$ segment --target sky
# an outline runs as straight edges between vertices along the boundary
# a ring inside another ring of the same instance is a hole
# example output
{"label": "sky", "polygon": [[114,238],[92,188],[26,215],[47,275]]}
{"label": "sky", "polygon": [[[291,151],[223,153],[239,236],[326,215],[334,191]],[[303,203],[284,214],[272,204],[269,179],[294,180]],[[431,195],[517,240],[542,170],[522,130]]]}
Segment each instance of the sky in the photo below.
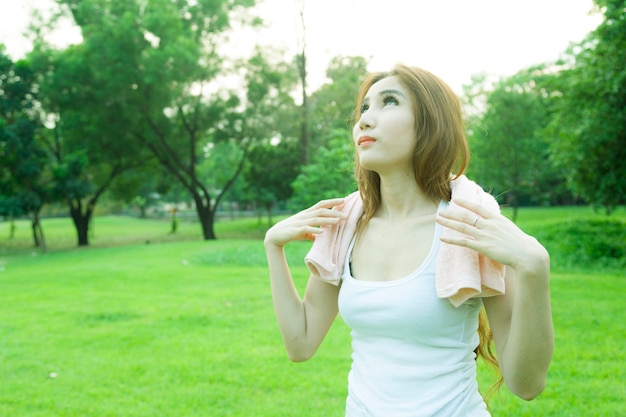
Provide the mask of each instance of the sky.
{"label": "sky", "polygon": [[[301,46],[302,30],[300,12],[304,10],[306,48],[310,86],[315,88],[323,83],[326,68],[331,58],[340,55],[366,57],[369,61],[369,71],[387,70],[397,63],[419,66],[436,74],[449,83],[456,92],[462,92],[462,86],[469,83],[473,74],[484,73],[494,77],[510,76],[519,70],[537,64],[556,60],[566,49],[570,43],[580,41],[600,23],[602,15],[592,12],[593,0],[263,0],[258,7],[259,14],[267,23],[267,28],[253,34],[247,32],[232,36],[233,49],[244,55],[255,42],[285,49],[293,54]],[[29,42],[22,34],[28,23],[31,10],[47,11],[54,4],[53,0],[0,0],[0,43],[4,43],[10,56],[16,60],[31,48]],[[62,45],[80,40],[79,31],[67,24],[50,38],[55,44]]]}

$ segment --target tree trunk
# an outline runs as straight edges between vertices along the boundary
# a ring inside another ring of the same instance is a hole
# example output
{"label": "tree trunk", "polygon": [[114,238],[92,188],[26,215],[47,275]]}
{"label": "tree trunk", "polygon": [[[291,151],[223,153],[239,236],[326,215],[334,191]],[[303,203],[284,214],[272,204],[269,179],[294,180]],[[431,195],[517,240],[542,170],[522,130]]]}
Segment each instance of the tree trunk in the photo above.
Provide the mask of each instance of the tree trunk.
{"label": "tree trunk", "polygon": [[14,216],[10,216],[9,223],[9,239],[13,239],[15,235],[16,226]]}
{"label": "tree trunk", "polygon": [[193,194],[193,198],[195,202],[196,210],[201,224],[203,236],[204,240],[216,240],[217,238],[214,229],[214,223],[215,217],[216,207],[212,207],[211,202],[204,199],[202,197],[199,193],[195,192]]}
{"label": "tree trunk", "polygon": [[310,158],[310,150],[309,119],[307,88],[307,67],[306,44],[306,28],[304,14],[304,5],[300,13],[302,29],[301,50],[297,58],[298,68],[302,94],[302,110],[300,146],[301,148],[300,161],[303,166],[308,165]]}
{"label": "tree trunk", "polygon": [[215,210],[207,207],[202,210],[198,210],[198,214],[201,222],[204,240],[216,240],[217,238],[214,230],[214,226]]}
{"label": "tree trunk", "polygon": [[34,246],[39,248],[46,252],[46,245],[42,226],[40,220],[39,216],[39,212],[35,212],[33,216],[32,223],[32,229],[34,242]]}
{"label": "tree trunk", "polygon": [[309,114],[308,109],[308,100],[306,88],[307,87],[306,59],[304,48],[299,60],[299,66],[302,96],[302,105],[301,109],[302,113],[300,139],[301,154],[300,161],[303,166],[308,164],[310,157],[309,153],[310,149],[310,143],[308,121]]}
{"label": "tree trunk", "polygon": [[266,207],[268,218],[268,227],[272,227],[273,226],[272,211],[274,204],[273,202],[268,204],[267,203]]}
{"label": "tree trunk", "polygon": [[85,211],[83,214],[81,207],[83,206],[79,203],[76,205],[70,203],[70,215],[77,231],[78,242],[78,246],[89,246],[89,227],[94,207],[90,204]]}

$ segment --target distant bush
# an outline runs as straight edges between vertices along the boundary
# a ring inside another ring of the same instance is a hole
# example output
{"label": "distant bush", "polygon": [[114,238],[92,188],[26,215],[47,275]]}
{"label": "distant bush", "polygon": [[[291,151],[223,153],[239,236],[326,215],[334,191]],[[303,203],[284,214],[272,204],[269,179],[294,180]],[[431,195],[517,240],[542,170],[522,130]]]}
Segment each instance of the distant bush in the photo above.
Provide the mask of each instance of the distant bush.
{"label": "distant bush", "polygon": [[548,226],[535,235],[546,247],[550,253],[553,268],[560,269],[624,270],[626,266],[626,223],[616,220],[583,220],[558,223]]}

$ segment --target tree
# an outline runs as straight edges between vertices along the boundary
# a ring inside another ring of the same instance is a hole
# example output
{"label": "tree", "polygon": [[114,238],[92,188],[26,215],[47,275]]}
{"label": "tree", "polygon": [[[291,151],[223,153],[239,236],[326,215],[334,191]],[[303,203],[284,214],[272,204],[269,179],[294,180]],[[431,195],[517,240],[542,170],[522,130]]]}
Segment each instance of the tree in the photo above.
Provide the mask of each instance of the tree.
{"label": "tree", "polygon": [[[220,195],[213,197],[198,176],[197,166],[203,156],[201,150],[210,141],[218,137],[241,133],[242,120],[236,109],[240,102],[236,96],[209,94],[210,84],[223,69],[218,47],[223,40],[222,33],[228,29],[231,15],[236,11],[254,4],[253,0],[176,0],[125,1],[121,0],[59,0],[70,12],[83,34],[83,42],[47,59],[49,78],[58,81],[50,84],[51,105],[49,111],[59,115],[64,149],[70,144],[81,145],[87,160],[88,178],[94,178],[91,194],[72,201],[72,217],[85,220],[79,224],[79,244],[86,242],[80,232],[89,220],[97,199],[119,175],[146,159],[146,150],[188,191],[195,205],[205,239],[214,239],[213,220]],[[224,193],[232,183],[230,179],[222,189]],[[71,154],[77,146],[64,152]]]}
{"label": "tree", "polygon": [[[204,144],[210,151],[204,154],[204,158],[209,158],[217,151],[226,151],[231,161],[228,168],[223,166],[223,162],[216,164],[213,157],[213,163],[198,166],[199,171],[196,177],[210,182],[203,184],[207,196],[211,193],[216,196],[207,207],[208,222],[211,227],[211,238],[215,238],[212,228],[216,213],[222,199],[233,186],[244,168],[246,161],[257,146],[263,146],[273,140],[289,142],[294,141],[298,118],[294,118],[297,108],[291,95],[295,81],[294,68],[284,63],[275,63],[270,55],[272,51],[264,51],[257,49],[256,53],[242,65],[242,74],[246,87],[246,97],[240,102],[236,96],[230,96],[230,101],[221,107],[223,111],[220,122],[210,128]],[[207,166],[213,166],[217,172],[210,176],[206,170]]]}
{"label": "tree", "polygon": [[[538,203],[553,190],[558,175],[551,167],[549,157],[549,138],[544,135],[543,129],[549,119],[549,101],[540,86],[545,75],[541,68],[530,68],[522,71],[511,77],[504,78],[496,83],[491,91],[484,88],[469,88],[466,92],[472,90],[486,93],[484,101],[486,108],[480,116],[474,118],[469,132],[473,158],[471,170],[472,174],[484,187],[494,190],[503,196],[506,202],[514,208],[513,219],[517,217],[517,210],[523,198]],[[480,82],[487,82],[483,79],[476,78]]]}
{"label": "tree", "polygon": [[337,129],[329,133],[329,138],[324,138],[327,145],[319,148],[311,164],[304,167],[292,185],[293,189],[293,195],[289,204],[293,210],[301,210],[312,205],[322,199],[342,197],[356,190],[356,181],[354,177],[354,164],[351,156],[355,152],[351,140],[351,133],[344,129]]}
{"label": "tree", "polygon": [[301,172],[292,183],[293,193],[290,202],[290,207],[295,210],[300,210],[313,204],[323,198],[333,198],[345,195],[357,189],[353,173],[353,156],[354,150],[350,139],[352,127],[350,123],[353,114],[358,88],[363,78],[367,73],[367,63],[364,58],[356,56],[337,56],[332,59],[326,71],[327,82],[316,91],[312,93],[309,101],[311,108],[312,143],[315,151],[311,157],[311,163],[301,168]]}
{"label": "tree", "polygon": [[[235,193],[241,197],[241,174],[237,175],[242,159],[246,162],[246,151],[238,146],[238,144],[231,141],[223,141],[225,142],[209,143],[204,151],[204,157],[198,168],[200,177],[213,196],[222,194],[222,187],[229,182],[230,178],[236,178],[227,191],[230,198]],[[223,193],[225,198],[227,193]]]}
{"label": "tree", "polygon": [[301,165],[307,165],[310,160],[311,145],[310,118],[310,110],[308,93],[307,88],[307,78],[308,74],[307,69],[306,40],[306,29],[304,9],[304,0],[300,12],[300,18],[302,30],[300,39],[298,39],[298,53],[295,58],[296,65],[298,69],[299,80],[302,100],[301,106],[300,131],[300,161]]}
{"label": "tree", "polygon": [[310,98],[312,134],[311,140],[315,149],[320,146],[327,146],[323,139],[329,139],[335,136],[331,133],[337,129],[353,129],[349,125],[356,101],[359,86],[367,71],[367,62],[363,57],[349,56],[336,56],[330,62],[326,72],[327,82],[316,91],[312,93]]}
{"label": "tree", "polygon": [[[47,151],[55,180],[55,195],[60,196],[67,202],[70,215],[77,232],[77,242],[79,246],[89,245],[89,227],[98,199],[125,170],[139,165],[146,153],[131,141],[127,128],[130,124],[131,116],[126,110],[125,99],[119,88],[103,85],[102,78],[110,72],[99,62],[91,59],[92,49],[105,46],[86,42],[60,51],[52,49],[40,40],[29,56],[39,76],[37,84],[40,92],[40,102],[45,114],[45,121],[50,128],[41,130],[41,137]],[[113,71],[118,83],[122,83],[123,74]]]}
{"label": "tree", "polygon": [[608,215],[618,205],[626,203],[626,185],[623,180],[626,175],[626,82],[626,19],[623,0],[596,0],[595,2],[604,15],[603,21],[582,43],[571,48],[567,57],[561,64],[563,68],[557,75],[551,94],[558,98],[559,110],[550,125],[550,130],[556,139],[553,143],[552,152],[555,163],[566,174],[568,184],[574,193],[597,207],[603,207]]}
{"label": "tree", "polygon": [[36,137],[40,126],[37,105],[37,91],[33,69],[29,62],[24,60],[14,63],[4,52],[4,48],[0,47],[0,161],[0,214],[12,218],[19,215],[27,215],[31,217],[34,245],[45,250],[45,240],[40,218],[40,212],[44,204],[51,199],[51,183],[50,172],[46,169],[47,163],[46,154]]}
{"label": "tree", "polygon": [[271,210],[277,202],[287,199],[291,194],[290,184],[300,170],[302,158],[302,107],[298,108],[292,95],[298,80],[299,67],[281,62],[277,51],[267,50],[263,52],[259,50],[247,63],[246,79],[248,88],[246,100],[248,107],[245,111],[246,124],[257,139],[250,145],[245,179],[249,196],[266,209],[271,224]]}
{"label": "tree", "polygon": [[150,161],[136,168],[131,168],[127,170],[113,182],[108,193],[107,193],[111,200],[136,207],[139,211],[139,217],[144,219],[147,215],[147,210],[161,202],[162,194],[168,191],[171,186],[175,183],[156,161]]}
{"label": "tree", "polygon": [[272,210],[278,202],[288,200],[292,193],[291,183],[300,171],[298,148],[295,142],[282,142],[277,144],[268,143],[255,147],[250,153],[248,167],[245,174],[250,196],[266,210],[268,217],[268,224],[272,226]]}

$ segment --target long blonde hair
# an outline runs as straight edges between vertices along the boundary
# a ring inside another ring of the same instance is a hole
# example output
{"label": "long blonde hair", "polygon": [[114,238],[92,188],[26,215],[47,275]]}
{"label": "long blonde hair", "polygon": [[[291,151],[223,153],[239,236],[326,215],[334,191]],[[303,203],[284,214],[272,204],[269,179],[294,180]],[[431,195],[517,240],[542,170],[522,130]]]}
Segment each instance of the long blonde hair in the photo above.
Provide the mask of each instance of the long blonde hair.
{"label": "long blonde hair", "polygon": [[[425,194],[435,202],[451,200],[450,181],[464,173],[468,167],[470,154],[465,132],[465,127],[459,98],[444,81],[424,69],[398,64],[388,72],[378,72],[369,74],[361,84],[352,118],[352,126],[358,123],[363,100],[372,85],[385,78],[395,76],[403,87],[410,93],[415,119],[415,143],[413,151],[413,166],[416,183]],[[355,175],[365,211],[359,222],[358,231],[362,230],[380,207],[381,201],[380,178],[378,174],[362,167],[355,149]],[[497,368],[499,363],[492,348],[493,338],[484,309],[479,314],[478,334],[481,340],[475,351],[477,356]],[[502,382],[501,378],[490,391],[499,388]]]}

